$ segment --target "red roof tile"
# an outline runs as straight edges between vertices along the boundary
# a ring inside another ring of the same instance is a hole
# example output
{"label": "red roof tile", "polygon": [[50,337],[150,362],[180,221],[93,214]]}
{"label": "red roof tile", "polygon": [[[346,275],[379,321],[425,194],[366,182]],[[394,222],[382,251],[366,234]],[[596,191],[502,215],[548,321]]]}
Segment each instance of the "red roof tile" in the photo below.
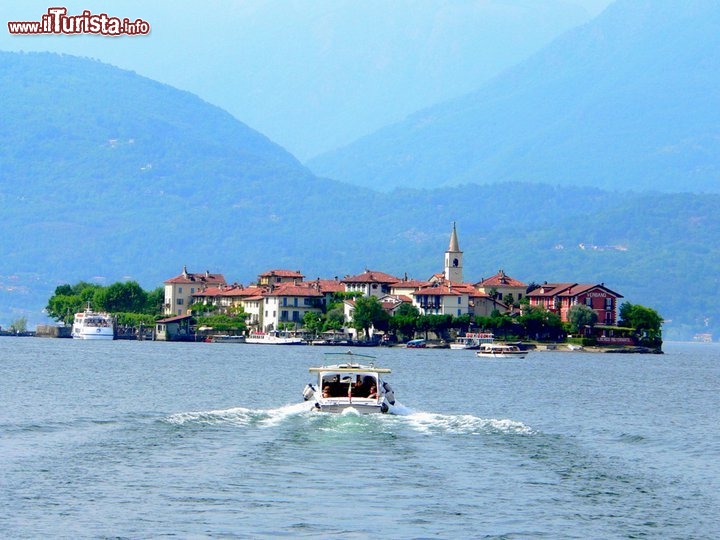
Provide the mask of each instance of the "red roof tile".
{"label": "red roof tile", "polygon": [[322,297],[323,293],[311,286],[305,283],[301,284],[285,283],[280,283],[271,288],[267,288],[262,292],[262,296],[266,297],[283,296],[308,297]]}
{"label": "red roof tile", "polygon": [[499,270],[498,273],[490,277],[481,279],[475,286],[484,288],[493,287],[527,287],[526,284],[509,276],[507,276],[503,270]]}
{"label": "red roof tile", "polygon": [[298,271],[279,269],[270,270],[259,275],[259,277],[271,277],[294,278],[300,278],[301,280],[304,276],[298,269]]}
{"label": "red roof tile", "polygon": [[346,277],[340,281],[343,283],[379,283],[392,284],[397,283],[400,279],[391,275],[377,271],[366,270],[365,272],[359,275]]}
{"label": "red roof tile", "polygon": [[189,273],[184,267],[183,273],[164,282],[166,284],[206,284],[210,285],[225,284],[226,282],[224,276],[221,274],[213,274],[208,272],[202,273]]}

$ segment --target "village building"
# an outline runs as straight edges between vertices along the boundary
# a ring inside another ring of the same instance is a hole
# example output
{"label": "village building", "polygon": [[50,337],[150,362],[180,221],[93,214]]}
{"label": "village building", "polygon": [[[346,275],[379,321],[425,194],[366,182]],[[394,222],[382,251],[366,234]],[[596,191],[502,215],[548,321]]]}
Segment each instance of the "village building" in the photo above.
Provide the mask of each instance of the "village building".
{"label": "village building", "polygon": [[263,273],[258,276],[258,285],[261,286],[275,285],[283,283],[292,283],[296,284],[304,280],[304,275],[299,271],[276,269],[274,270],[270,270]]}
{"label": "village building", "polygon": [[412,279],[408,279],[407,276],[405,278],[391,285],[390,293],[393,295],[404,298],[407,302],[412,302],[410,295],[420,288],[429,286],[432,282]]}
{"label": "village building", "polygon": [[526,284],[507,275],[501,268],[497,274],[487,278],[483,278],[473,286],[478,290],[486,294],[499,301],[503,302],[510,297],[513,302],[518,302],[526,296],[527,286]]}
{"label": "village building", "polygon": [[469,295],[467,289],[455,287],[451,284],[446,284],[434,283],[428,286],[422,287],[412,293],[413,303],[419,310],[421,315],[447,315],[460,316],[469,313]]}
{"label": "village building", "polygon": [[267,331],[280,329],[281,325],[292,325],[298,328],[302,327],[304,315],[309,312],[322,313],[325,295],[315,287],[304,284],[281,283],[276,286],[271,286],[264,290],[261,295],[263,299],[261,325],[263,330]]}
{"label": "village building", "polygon": [[212,313],[228,315],[232,315],[242,311],[247,311],[246,306],[247,299],[258,295],[262,292],[262,288],[255,286],[250,286],[246,287],[238,284],[234,284],[229,286],[205,287],[193,295],[193,305],[202,305],[207,307],[202,314],[208,314]]}
{"label": "village building", "polygon": [[618,302],[623,296],[609,289],[602,284],[554,283],[545,283],[527,294],[531,306],[538,306],[558,315],[562,322],[568,322],[568,311],[575,305],[579,304],[587,306],[597,312],[599,325],[612,326],[617,323],[617,312]]}
{"label": "village building", "polygon": [[155,322],[155,339],[161,341],[184,341],[192,339],[192,332],[191,328],[192,320],[192,316],[188,315],[181,315],[158,320]]}
{"label": "village building", "polygon": [[178,316],[185,315],[193,301],[193,295],[204,287],[217,287],[226,285],[225,277],[221,274],[212,274],[208,271],[199,274],[187,272],[187,267],[184,266],[181,274],[164,282],[164,305],[163,314],[170,316]]}
{"label": "village building", "polygon": [[[341,280],[346,292],[354,292],[358,293],[362,296],[373,296],[379,299],[386,295],[391,293],[392,286],[400,281],[397,277],[378,271],[366,270],[363,273],[355,276],[347,276]],[[344,313],[346,321],[352,320],[354,305],[354,301],[344,301]]]}
{"label": "village building", "polygon": [[355,276],[347,276],[340,281],[345,287],[345,292],[357,292],[364,296],[374,296],[378,298],[390,293],[393,285],[401,280],[397,277],[378,271],[366,270],[363,273]]}

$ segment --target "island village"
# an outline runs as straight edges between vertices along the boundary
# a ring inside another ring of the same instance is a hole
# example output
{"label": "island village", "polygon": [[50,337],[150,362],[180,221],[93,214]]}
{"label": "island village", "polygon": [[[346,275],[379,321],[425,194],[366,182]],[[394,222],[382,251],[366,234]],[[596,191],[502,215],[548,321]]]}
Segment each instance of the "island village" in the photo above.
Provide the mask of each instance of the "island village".
{"label": "island village", "polygon": [[[341,278],[307,280],[300,270],[273,269],[260,274],[256,284],[246,286],[227,282],[223,275],[209,272],[194,273],[183,267],[182,273],[164,282],[164,318],[156,322],[155,339],[173,341],[204,333],[212,338],[212,328],[193,328],[193,313],[198,314],[197,305],[206,306],[214,313],[245,312],[250,333],[260,335],[290,329],[301,331],[306,313],[321,314],[334,294],[344,292],[376,297],[388,314],[392,315],[405,303],[416,307],[420,315],[440,315],[489,317],[492,313],[520,314],[522,304],[540,307],[559,316],[562,322],[567,322],[570,309],[579,304],[591,308],[597,315],[597,324],[589,329],[598,344],[632,345],[633,341],[626,335],[618,335],[616,326],[618,302],[623,296],[600,283],[544,283],[528,292],[528,285],[499,270],[496,274],[473,283],[466,282],[463,273],[463,257],[454,223],[445,255],[443,272],[432,275],[425,281],[396,277],[381,271],[367,269],[359,274]],[[342,339],[379,341],[386,336],[370,327],[368,336],[360,336],[349,324],[340,334]],[[348,297],[343,303],[345,322],[352,321],[356,300]],[[325,341],[339,340],[338,332]]]}

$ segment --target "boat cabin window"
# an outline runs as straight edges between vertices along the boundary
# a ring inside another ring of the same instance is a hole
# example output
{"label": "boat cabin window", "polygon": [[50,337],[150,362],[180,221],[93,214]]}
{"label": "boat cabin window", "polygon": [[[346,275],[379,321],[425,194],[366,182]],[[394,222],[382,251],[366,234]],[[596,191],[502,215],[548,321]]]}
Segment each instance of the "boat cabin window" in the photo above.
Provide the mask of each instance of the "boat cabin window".
{"label": "boat cabin window", "polygon": [[322,375],[321,387],[324,397],[348,397],[349,390],[352,397],[361,397],[366,398],[378,390],[378,381],[375,374],[359,373],[327,373]]}

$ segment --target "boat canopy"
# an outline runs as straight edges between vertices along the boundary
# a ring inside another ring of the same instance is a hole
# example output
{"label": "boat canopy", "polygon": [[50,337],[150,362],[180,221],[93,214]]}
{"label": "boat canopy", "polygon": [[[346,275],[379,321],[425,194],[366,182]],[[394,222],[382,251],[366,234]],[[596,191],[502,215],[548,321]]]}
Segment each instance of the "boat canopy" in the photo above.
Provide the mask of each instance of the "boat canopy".
{"label": "boat canopy", "polygon": [[391,368],[383,368],[372,366],[368,366],[357,364],[339,364],[335,365],[316,367],[310,367],[309,370],[312,373],[330,372],[347,373],[391,373]]}
{"label": "boat canopy", "polygon": [[367,355],[353,353],[351,350],[343,353],[325,353],[324,357],[327,364],[320,367],[310,367],[309,371],[313,373],[318,373],[331,371],[341,373],[355,373],[359,372],[370,373],[391,373],[391,369],[378,367],[374,366],[375,357]]}

